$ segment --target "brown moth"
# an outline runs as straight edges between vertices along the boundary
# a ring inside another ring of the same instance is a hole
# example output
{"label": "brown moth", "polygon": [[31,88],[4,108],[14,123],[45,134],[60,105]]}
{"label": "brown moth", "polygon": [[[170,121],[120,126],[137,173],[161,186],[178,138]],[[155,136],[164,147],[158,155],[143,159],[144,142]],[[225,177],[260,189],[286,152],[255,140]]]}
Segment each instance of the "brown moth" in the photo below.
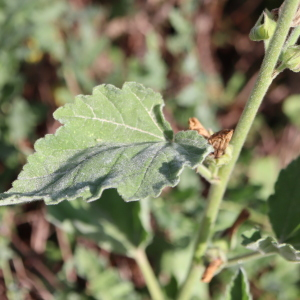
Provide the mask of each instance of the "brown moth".
{"label": "brown moth", "polygon": [[189,118],[189,129],[192,130],[196,130],[198,133],[206,138],[209,138],[210,134],[209,133],[206,129],[200,122],[197,118],[193,117],[194,118]]}
{"label": "brown moth", "polygon": [[213,146],[215,151],[214,150],[213,156],[214,154],[214,158],[219,158],[224,154],[227,147],[232,137],[234,130],[232,129],[224,129],[222,130],[217,132],[212,135],[208,138],[208,142]]}
{"label": "brown moth", "polygon": [[189,119],[189,129],[191,130],[195,130],[201,135],[205,137],[208,141],[214,148],[214,153],[212,154],[216,159],[221,157],[224,154],[227,147],[232,137],[234,130],[232,129],[224,129],[215,133],[211,136],[209,133],[196,117],[195,119],[195,117]]}

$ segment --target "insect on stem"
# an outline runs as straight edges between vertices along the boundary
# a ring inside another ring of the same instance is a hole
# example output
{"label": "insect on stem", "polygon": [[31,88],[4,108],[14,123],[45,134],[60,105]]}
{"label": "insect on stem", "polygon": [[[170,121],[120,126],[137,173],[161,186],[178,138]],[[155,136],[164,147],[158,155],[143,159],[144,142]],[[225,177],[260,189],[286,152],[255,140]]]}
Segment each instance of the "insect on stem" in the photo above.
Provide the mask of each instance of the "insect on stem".
{"label": "insect on stem", "polygon": [[217,159],[221,157],[225,152],[228,146],[233,134],[234,130],[232,129],[224,129],[215,133],[211,135],[210,135],[208,131],[200,122],[197,118],[194,117],[189,119],[189,129],[191,130],[195,130],[201,135],[207,139],[210,145],[211,144],[212,145],[215,151],[212,155]]}

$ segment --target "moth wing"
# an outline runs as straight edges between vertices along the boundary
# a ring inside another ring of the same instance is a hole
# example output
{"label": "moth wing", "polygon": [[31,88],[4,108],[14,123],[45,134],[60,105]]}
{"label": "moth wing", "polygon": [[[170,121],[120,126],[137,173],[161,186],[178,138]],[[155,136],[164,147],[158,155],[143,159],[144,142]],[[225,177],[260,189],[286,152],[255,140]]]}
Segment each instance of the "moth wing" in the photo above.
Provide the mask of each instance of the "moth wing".
{"label": "moth wing", "polygon": [[209,143],[213,146],[215,150],[214,155],[215,158],[217,158],[221,157],[224,153],[231,139],[233,134],[233,130],[224,129],[212,135],[212,136],[208,138]]}
{"label": "moth wing", "polygon": [[192,130],[196,130],[198,133],[206,138],[208,138],[210,135],[206,128],[205,128],[197,118],[193,117],[194,118],[189,118],[189,129]]}

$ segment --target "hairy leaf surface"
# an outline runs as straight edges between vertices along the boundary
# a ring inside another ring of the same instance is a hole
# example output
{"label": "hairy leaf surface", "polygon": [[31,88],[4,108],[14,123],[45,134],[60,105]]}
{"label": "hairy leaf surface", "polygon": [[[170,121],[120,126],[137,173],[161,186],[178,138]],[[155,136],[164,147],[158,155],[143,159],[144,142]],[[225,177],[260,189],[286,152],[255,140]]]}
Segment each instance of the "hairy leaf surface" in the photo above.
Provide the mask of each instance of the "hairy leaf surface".
{"label": "hairy leaf surface", "polygon": [[55,204],[65,199],[70,200],[81,198],[88,201],[98,200],[104,190],[110,188],[116,188],[125,201],[137,200],[151,196],[158,196],[163,188],[167,186],[174,186],[178,183],[180,174],[184,166],[193,168],[200,164],[203,160],[213,149],[202,136],[193,131],[180,132],[174,136],[169,123],[165,121],[162,112],[163,102],[161,95],[136,83],[126,83],[121,90],[111,85],[102,85],[95,88],[91,96],[77,96],[75,103],[65,105],[54,113],[54,117],[65,125],[58,129],[55,135],[48,135],[44,138],[37,141],[35,145],[36,153],[30,156],[18,178],[13,184],[13,188],[6,193],[0,195],[0,204],[4,205],[42,199],[48,204]]}

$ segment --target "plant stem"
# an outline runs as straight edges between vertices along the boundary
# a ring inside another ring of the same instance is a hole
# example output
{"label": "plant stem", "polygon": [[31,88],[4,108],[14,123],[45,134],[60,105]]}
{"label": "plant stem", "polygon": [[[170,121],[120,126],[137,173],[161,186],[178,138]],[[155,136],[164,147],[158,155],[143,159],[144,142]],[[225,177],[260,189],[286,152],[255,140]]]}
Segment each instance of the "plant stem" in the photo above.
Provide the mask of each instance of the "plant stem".
{"label": "plant stem", "polygon": [[12,291],[12,290],[14,287],[14,281],[13,277],[8,260],[4,260],[1,264],[2,274],[3,272],[3,277],[7,292],[6,292],[8,300],[12,300],[14,295]]}
{"label": "plant stem", "polygon": [[245,254],[235,257],[232,258],[227,261],[228,262],[221,267],[225,268],[230,267],[239,264],[241,264],[248,261],[255,259],[257,259],[269,256],[276,254],[277,253],[268,253],[266,254],[258,252],[252,252]]}
{"label": "plant stem", "polygon": [[226,165],[220,169],[219,173],[220,183],[217,185],[212,185],[209,195],[207,205],[199,230],[193,258],[188,275],[179,292],[178,300],[186,300],[190,299],[192,288],[196,281],[200,276],[198,269],[201,262],[202,258],[206,251],[208,242],[218,214],[220,205],[230,177],[241,151],[241,150],[263,98],[269,87],[272,81],[272,75],[288,33],[292,20],[299,4],[299,0],[287,0],[280,15],[276,29],[265,55],[258,77],[255,84],[242,115],[239,121],[231,142],[233,149],[231,161]]}
{"label": "plant stem", "polygon": [[197,172],[207,181],[212,184],[216,184],[220,182],[219,181],[218,178],[214,177],[214,173],[213,175],[212,172],[206,167],[202,164],[197,168]]}
{"label": "plant stem", "polygon": [[204,178],[209,182],[211,181],[212,177],[212,175],[209,169],[207,168],[202,164],[197,168],[197,172]]}
{"label": "plant stem", "polygon": [[300,35],[300,26],[296,27],[295,27],[291,33],[287,41],[284,46],[284,50],[285,49],[290,46],[294,45],[297,41]]}
{"label": "plant stem", "polygon": [[148,260],[145,252],[144,249],[138,248],[135,252],[135,253],[134,257],[141,270],[145,280],[151,296],[151,299],[156,300],[164,300],[165,298],[163,293],[157,280],[150,264]]}

